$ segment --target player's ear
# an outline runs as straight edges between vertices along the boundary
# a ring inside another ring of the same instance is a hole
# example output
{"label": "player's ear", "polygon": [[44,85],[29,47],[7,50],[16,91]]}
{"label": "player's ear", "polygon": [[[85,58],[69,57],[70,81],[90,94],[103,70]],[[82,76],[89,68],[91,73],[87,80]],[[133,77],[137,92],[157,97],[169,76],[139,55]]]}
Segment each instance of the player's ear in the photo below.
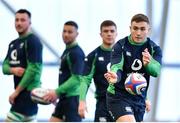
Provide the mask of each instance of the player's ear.
{"label": "player's ear", "polygon": [[99,33],[102,38],[102,32]]}
{"label": "player's ear", "polygon": [[77,32],[76,35],[77,37],[79,34],[79,32]]}
{"label": "player's ear", "polygon": [[30,26],[31,24],[31,19],[29,22]]}

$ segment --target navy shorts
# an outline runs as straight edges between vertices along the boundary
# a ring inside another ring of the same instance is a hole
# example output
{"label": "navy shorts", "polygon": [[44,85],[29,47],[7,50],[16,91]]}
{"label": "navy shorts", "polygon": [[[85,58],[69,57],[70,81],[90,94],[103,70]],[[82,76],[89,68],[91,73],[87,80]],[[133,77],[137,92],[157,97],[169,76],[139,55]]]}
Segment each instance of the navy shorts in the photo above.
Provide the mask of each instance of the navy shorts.
{"label": "navy shorts", "polygon": [[15,100],[15,102],[12,106],[10,110],[16,112],[27,116],[31,116],[37,114],[38,110],[38,108],[37,103],[33,102],[31,99],[31,91],[23,90],[18,96]]}
{"label": "navy shorts", "polygon": [[106,98],[106,97],[102,99],[97,99],[96,108],[95,113],[95,117],[94,121],[97,122],[113,122],[114,121],[110,114],[109,113],[107,109]]}
{"label": "navy shorts", "polygon": [[66,122],[80,122],[81,120],[81,118],[79,114],[78,113],[79,100],[79,96],[73,96],[69,97],[65,97],[61,98],[60,96],[59,101],[56,106],[54,113],[53,112],[52,116],[60,119]]}
{"label": "navy shorts", "polygon": [[145,100],[143,99],[137,98],[139,99],[135,98],[131,98],[126,95],[116,94],[115,95],[110,93],[107,93],[107,107],[109,111],[109,112],[115,121],[120,117],[124,115],[128,115],[130,114],[134,115],[136,121],[139,122],[143,121],[143,119],[145,111]]}

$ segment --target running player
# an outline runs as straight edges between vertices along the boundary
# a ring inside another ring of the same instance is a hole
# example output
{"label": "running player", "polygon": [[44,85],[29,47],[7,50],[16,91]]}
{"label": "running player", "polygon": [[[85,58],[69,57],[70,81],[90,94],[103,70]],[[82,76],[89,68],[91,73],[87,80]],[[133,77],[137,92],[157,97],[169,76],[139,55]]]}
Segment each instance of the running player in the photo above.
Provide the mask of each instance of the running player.
{"label": "running player", "polygon": [[84,64],[84,60],[85,56],[83,51],[77,43],[76,40],[77,35],[78,37],[78,25],[73,21],[69,21],[64,24],[64,27],[62,35],[65,45],[66,43],[66,48],[63,53],[61,57],[61,63],[59,71],[59,86],[58,88],[54,90],[50,90],[50,92],[46,95],[44,97],[45,100],[53,102],[59,97],[59,101],[56,106],[55,110],[52,115],[50,119],[51,122],[58,122],[62,121],[73,122],[80,122],[81,118],[79,114],[78,115],[79,95],[79,91],[80,81],[83,71]]}
{"label": "running player", "polygon": [[84,74],[85,74],[82,80],[80,88],[80,96],[79,113],[82,118],[85,117],[86,106],[86,102],[85,100],[87,92],[93,78],[95,84],[96,90],[96,100],[97,100],[96,104],[96,108],[94,121],[97,122],[106,122],[104,121],[112,122],[113,120],[109,113],[107,109],[106,102],[106,92],[108,85],[108,83],[104,76],[104,74],[107,72],[108,64],[110,69],[110,59],[112,47],[115,41],[117,34],[117,27],[115,23],[113,21],[109,20],[106,20],[102,22],[100,26],[100,35],[102,39],[102,45],[101,45],[92,51],[85,59],[85,63]]}
{"label": "running player", "polygon": [[130,73],[135,72],[141,73],[146,79],[149,85],[150,76],[152,76],[157,77],[160,73],[162,54],[160,47],[155,44],[151,39],[147,37],[150,29],[149,20],[147,16],[143,14],[137,14],[132,17],[131,22],[130,30],[131,34],[128,36],[118,41],[114,46],[112,51],[111,62],[111,70],[105,74],[105,76],[109,83],[110,83],[108,88],[107,99],[107,106],[110,113],[116,122],[117,121],[128,122],[135,121],[139,122],[143,121],[143,117],[145,112],[145,101],[147,93],[148,87],[147,88],[145,92],[142,96],[135,96],[130,94],[125,90],[124,85],[125,80]]}
{"label": "running player", "polygon": [[36,117],[38,111],[38,107],[36,103],[35,103],[31,100],[30,95],[32,89],[37,87],[40,86],[40,80],[42,68],[42,47],[43,47],[38,37],[32,33],[30,29],[31,23],[31,14],[28,10],[24,9],[21,9],[16,12],[15,19],[15,28],[19,35],[19,37],[11,42],[9,45],[9,47],[7,55],[3,63],[3,73],[7,75],[13,75],[14,77],[14,86],[15,90],[9,97],[9,101],[11,105],[11,108],[7,116],[6,121],[19,122],[33,121]]}

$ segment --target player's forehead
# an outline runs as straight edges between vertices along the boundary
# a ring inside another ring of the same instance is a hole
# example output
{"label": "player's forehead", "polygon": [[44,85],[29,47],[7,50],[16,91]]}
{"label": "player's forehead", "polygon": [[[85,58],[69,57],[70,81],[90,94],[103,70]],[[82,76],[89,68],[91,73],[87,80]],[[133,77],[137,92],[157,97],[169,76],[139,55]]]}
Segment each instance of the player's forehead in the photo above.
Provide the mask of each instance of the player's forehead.
{"label": "player's forehead", "polygon": [[75,27],[71,25],[64,25],[63,31],[64,30],[66,30],[77,31],[76,27]]}
{"label": "player's forehead", "polygon": [[112,25],[110,26],[103,26],[101,30],[101,31],[108,30],[116,30],[116,27]]}
{"label": "player's forehead", "polygon": [[149,24],[147,22],[143,21],[138,22],[134,21],[131,23],[132,28],[133,27],[142,28],[142,27],[147,28],[149,27]]}
{"label": "player's forehead", "polygon": [[16,13],[15,18],[16,19],[25,18],[23,19],[28,19],[29,18],[27,13]]}

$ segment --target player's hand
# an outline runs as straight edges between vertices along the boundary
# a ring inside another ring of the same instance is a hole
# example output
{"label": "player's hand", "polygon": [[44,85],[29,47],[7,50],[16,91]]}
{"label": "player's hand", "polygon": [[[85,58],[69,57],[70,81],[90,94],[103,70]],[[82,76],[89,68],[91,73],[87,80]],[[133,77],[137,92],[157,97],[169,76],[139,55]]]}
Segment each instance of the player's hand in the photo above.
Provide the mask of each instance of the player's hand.
{"label": "player's hand", "polygon": [[151,109],[151,102],[148,100],[145,101],[146,106],[146,110],[148,113]]}
{"label": "player's hand", "polygon": [[143,53],[142,51],[143,59],[142,57],[143,63],[143,65],[146,66],[150,61],[152,57],[148,51],[147,47],[144,51]]}
{"label": "player's hand", "polygon": [[14,104],[16,97],[20,94],[18,92],[14,91],[9,97],[9,102],[10,104]]}
{"label": "player's hand", "polygon": [[55,101],[56,103],[56,101],[58,97],[58,96],[55,91],[56,90],[49,89],[49,92],[42,98],[46,101],[54,103]]}
{"label": "player's hand", "polygon": [[87,110],[86,103],[85,101],[79,101],[79,103],[78,112],[81,118],[85,118],[85,111],[88,112]]}
{"label": "player's hand", "polygon": [[107,80],[109,83],[113,84],[117,82],[117,78],[118,78],[116,73],[114,72],[108,71],[108,72],[104,74],[104,76]]}
{"label": "player's hand", "polygon": [[11,67],[11,70],[10,70],[13,75],[14,73],[14,75],[19,77],[23,76],[23,75],[25,71],[25,69],[21,67]]}

